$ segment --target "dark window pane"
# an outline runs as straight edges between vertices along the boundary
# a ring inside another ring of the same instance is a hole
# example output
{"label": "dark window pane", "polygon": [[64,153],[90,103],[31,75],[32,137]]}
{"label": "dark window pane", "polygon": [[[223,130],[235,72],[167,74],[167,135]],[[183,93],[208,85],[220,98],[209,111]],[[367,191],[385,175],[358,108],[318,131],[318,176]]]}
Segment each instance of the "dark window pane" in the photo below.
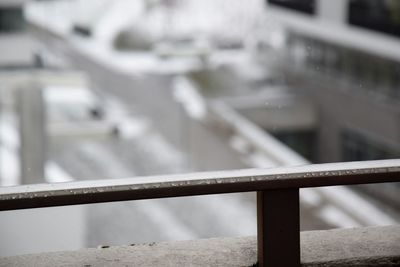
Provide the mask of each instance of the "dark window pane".
{"label": "dark window pane", "polygon": [[315,14],[315,0],[267,0],[270,4],[277,5],[304,13],[311,14]]}
{"label": "dark window pane", "polygon": [[0,11],[0,32],[14,32],[23,30],[25,27],[25,22],[23,17],[23,13],[21,8],[1,8]]}
{"label": "dark window pane", "polygon": [[280,131],[276,132],[272,131],[272,134],[279,140],[300,154],[304,157],[312,162],[316,162],[316,142],[315,144],[316,137],[316,133],[313,131]]}
{"label": "dark window pane", "polygon": [[351,0],[349,3],[349,13],[348,22],[353,25],[359,26],[365,28],[400,37],[400,0]]}
{"label": "dark window pane", "polygon": [[347,130],[342,132],[342,161],[354,161],[371,160],[375,160],[397,158],[400,156],[400,150],[389,146],[355,131]]}

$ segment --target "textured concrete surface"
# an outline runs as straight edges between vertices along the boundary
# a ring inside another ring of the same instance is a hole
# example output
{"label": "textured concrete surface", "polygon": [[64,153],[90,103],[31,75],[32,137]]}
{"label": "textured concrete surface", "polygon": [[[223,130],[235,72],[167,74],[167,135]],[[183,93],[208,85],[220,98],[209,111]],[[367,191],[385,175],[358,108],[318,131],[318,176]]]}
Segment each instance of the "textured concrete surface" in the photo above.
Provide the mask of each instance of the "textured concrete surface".
{"label": "textured concrete surface", "polygon": [[[400,266],[400,226],[387,226],[383,227],[370,227],[347,229],[323,231],[317,231],[303,232],[301,236],[301,247],[302,263],[308,266]],[[392,261],[397,264],[388,264]]]}
{"label": "textured concrete surface", "polygon": [[[75,252],[58,252],[0,258],[0,266],[118,266],[253,266],[256,262],[256,237],[244,237],[242,238],[230,238],[210,239],[164,243],[138,244],[133,244],[126,246],[112,247],[104,246],[100,248],[83,250]],[[302,266],[323,266],[400,266],[400,226],[388,226],[384,227],[375,227],[321,231],[301,232]]]}

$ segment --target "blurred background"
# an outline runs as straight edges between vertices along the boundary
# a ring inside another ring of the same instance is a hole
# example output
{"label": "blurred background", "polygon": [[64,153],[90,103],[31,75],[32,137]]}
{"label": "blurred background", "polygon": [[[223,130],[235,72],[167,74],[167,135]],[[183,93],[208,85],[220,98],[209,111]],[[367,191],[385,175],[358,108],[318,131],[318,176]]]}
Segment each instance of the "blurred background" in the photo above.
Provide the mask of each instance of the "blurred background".
{"label": "blurred background", "polygon": [[[303,164],[400,158],[400,0],[87,0],[0,0],[0,186],[119,178],[203,171],[302,165]],[[6,212],[0,212],[0,256],[148,242],[256,235],[255,193],[246,193],[100,204]],[[310,230],[396,224],[400,222],[400,184],[381,184],[346,187],[301,189],[301,230]]]}

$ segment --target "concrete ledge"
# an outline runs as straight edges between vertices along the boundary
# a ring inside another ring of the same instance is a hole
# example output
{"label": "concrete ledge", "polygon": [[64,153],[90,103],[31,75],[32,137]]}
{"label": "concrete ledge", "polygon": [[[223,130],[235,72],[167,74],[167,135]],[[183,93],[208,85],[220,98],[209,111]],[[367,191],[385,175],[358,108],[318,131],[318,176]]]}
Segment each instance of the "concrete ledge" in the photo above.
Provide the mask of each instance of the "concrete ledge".
{"label": "concrete ledge", "polygon": [[[256,237],[245,237],[243,238],[226,238],[145,244],[114,247],[107,247],[69,252],[56,252],[0,258],[0,266],[97,266],[255,266],[257,257],[256,252]],[[347,266],[400,266],[400,226],[388,226],[384,227],[374,227],[305,232],[301,232],[302,266],[316,267]]]}

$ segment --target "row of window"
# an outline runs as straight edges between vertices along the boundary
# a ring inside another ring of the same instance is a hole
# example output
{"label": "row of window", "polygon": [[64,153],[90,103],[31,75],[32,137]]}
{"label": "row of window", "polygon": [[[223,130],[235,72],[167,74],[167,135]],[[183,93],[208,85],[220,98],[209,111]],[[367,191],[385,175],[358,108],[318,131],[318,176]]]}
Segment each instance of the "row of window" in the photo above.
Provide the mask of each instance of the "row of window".
{"label": "row of window", "polygon": [[[385,142],[380,141],[376,138],[373,138],[354,130],[344,129],[341,133],[340,137],[341,143],[341,161],[358,161],[375,160],[400,158],[400,143],[392,145],[385,144]],[[317,154],[316,139],[317,135],[315,131],[268,131],[271,133],[279,140],[312,162],[318,162]]]}
{"label": "row of window", "polygon": [[400,63],[390,60],[347,48],[337,46],[317,40],[294,34],[291,34],[288,38],[287,44],[290,57],[302,68],[306,67],[335,78],[339,77],[352,84],[356,87],[372,90],[394,97],[400,97]]}
{"label": "row of window", "polygon": [[[400,157],[400,148],[396,148],[375,140],[355,131],[346,130],[342,132],[341,141],[342,139],[342,160],[347,161],[359,161],[370,160],[391,159]],[[400,146],[400,144],[397,145]]]}
{"label": "row of window", "polygon": [[[400,37],[400,0],[349,0],[348,7],[348,12],[347,22],[352,25]],[[316,12],[316,0],[267,0],[271,5],[276,5],[310,15],[314,15]]]}

